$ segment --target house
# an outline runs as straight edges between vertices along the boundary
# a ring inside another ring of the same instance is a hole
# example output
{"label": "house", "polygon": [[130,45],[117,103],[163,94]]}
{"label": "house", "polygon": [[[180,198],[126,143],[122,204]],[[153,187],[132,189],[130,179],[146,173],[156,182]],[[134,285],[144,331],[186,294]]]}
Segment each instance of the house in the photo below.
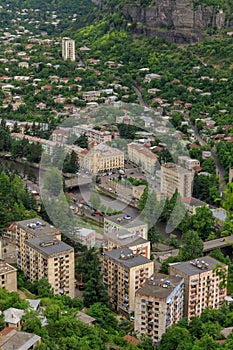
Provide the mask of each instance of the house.
{"label": "house", "polygon": [[93,326],[95,324],[96,320],[94,317],[92,317],[81,311],[80,311],[76,314],[76,318],[83,323],[88,324],[86,325]]}
{"label": "house", "polygon": [[17,328],[19,331],[21,328],[21,321],[25,313],[25,311],[20,309],[14,308],[9,308],[3,312],[4,316],[4,320],[7,326],[7,327],[12,328]]}
{"label": "house", "polygon": [[19,350],[33,350],[40,343],[41,337],[37,335],[25,332],[22,332],[15,329],[9,328],[4,328],[0,333],[0,349],[3,350],[8,350],[12,349]]}

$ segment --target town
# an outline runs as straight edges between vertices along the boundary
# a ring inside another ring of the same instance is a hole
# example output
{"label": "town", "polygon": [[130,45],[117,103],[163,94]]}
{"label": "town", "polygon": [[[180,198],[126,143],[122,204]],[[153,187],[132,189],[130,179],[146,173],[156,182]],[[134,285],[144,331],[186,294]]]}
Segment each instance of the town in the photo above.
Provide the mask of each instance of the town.
{"label": "town", "polygon": [[[0,232],[0,349],[116,349],[142,349],[177,350],[182,337],[190,346],[183,349],[231,349],[232,342],[233,272],[232,252],[233,236],[233,138],[232,103],[228,103],[227,91],[232,91],[232,81],[223,70],[216,73],[214,66],[204,63],[199,47],[195,53],[188,48],[184,54],[185,70],[177,67],[168,74],[163,52],[168,52],[170,44],[158,42],[158,51],[148,59],[129,44],[129,39],[122,33],[116,40],[119,49],[124,40],[132,57],[143,57],[139,62],[109,49],[107,37],[98,45],[98,37],[84,28],[71,35],[62,35],[70,27],[62,19],[60,6],[57,11],[46,10],[43,23],[41,10],[36,8],[19,8],[15,16],[11,1],[0,6],[6,26],[1,28],[0,75],[0,201],[1,209]],[[69,21],[74,26],[82,17],[71,8],[67,13]],[[226,32],[224,40],[231,40],[231,32]],[[174,55],[181,56],[174,44]],[[151,41],[144,55],[150,52]],[[100,24],[96,32],[103,30]],[[192,341],[198,347],[192,348]],[[195,330],[200,326],[200,334]],[[209,342],[202,339],[208,336]]]}

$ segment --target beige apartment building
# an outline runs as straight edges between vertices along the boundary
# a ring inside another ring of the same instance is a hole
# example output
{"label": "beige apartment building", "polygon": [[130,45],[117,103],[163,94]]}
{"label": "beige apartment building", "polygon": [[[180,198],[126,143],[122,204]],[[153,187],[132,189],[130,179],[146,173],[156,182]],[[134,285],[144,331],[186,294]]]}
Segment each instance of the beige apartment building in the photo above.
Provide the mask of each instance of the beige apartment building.
{"label": "beige apartment building", "polygon": [[170,275],[178,275],[184,279],[185,290],[184,297],[184,315],[189,320],[193,317],[199,317],[204,309],[208,307],[215,309],[218,309],[225,301],[227,293],[226,287],[223,282],[217,271],[220,265],[226,279],[228,272],[228,266],[221,263],[215,259],[209,256],[205,256],[195,260],[170,264],[169,269]]}
{"label": "beige apartment building", "polygon": [[194,172],[188,170],[182,167],[177,165],[174,163],[165,163],[161,165],[161,192],[164,193],[165,197],[170,199],[177,189],[180,194],[181,198],[187,197],[191,197],[192,195],[192,185],[194,176]]}
{"label": "beige apartment building", "polygon": [[112,135],[110,131],[104,130],[104,131],[93,129],[93,125],[78,125],[73,127],[73,130],[76,135],[79,136],[85,133],[88,139],[88,141],[94,141],[98,143],[103,143],[110,142],[112,139]]}
{"label": "beige apartment building", "polygon": [[103,253],[102,260],[103,283],[108,287],[108,294],[110,298],[110,302],[114,310],[128,314],[134,311],[135,292],[139,289],[154,272],[154,263],[140,254],[133,254],[133,250],[126,248],[122,249],[117,249]]}
{"label": "beige apartment building", "polygon": [[104,218],[104,234],[108,235],[112,234],[116,234],[120,232],[117,232],[121,230],[126,230],[136,235],[145,239],[147,239],[148,229],[148,225],[142,221],[136,218],[136,219],[123,213],[122,214],[118,214],[107,217]]}
{"label": "beige apartment building", "polygon": [[74,249],[70,246],[53,236],[45,236],[43,237],[39,237],[27,239],[25,242],[25,263],[23,270],[27,277],[33,282],[42,278],[45,277],[53,288],[55,295],[66,295],[74,299]]}
{"label": "beige apartment building", "polygon": [[87,170],[93,174],[97,174],[97,173],[120,168],[124,168],[124,152],[119,150],[119,149],[108,146],[103,143],[99,143],[101,144],[96,145],[87,153],[83,159],[82,167]]}
{"label": "beige apartment building", "polygon": [[26,260],[25,251],[26,249],[25,244],[25,240],[37,237],[53,236],[59,240],[61,240],[61,231],[43,220],[39,218],[35,218],[16,222],[15,224],[16,228],[16,234],[17,256],[17,265],[24,271],[26,263],[25,258]]}
{"label": "beige apartment building", "polygon": [[62,43],[62,58],[65,60],[70,59],[71,61],[75,61],[75,41],[69,38],[63,38]]}
{"label": "beige apartment building", "polygon": [[144,146],[134,142],[128,144],[128,154],[129,160],[141,167],[144,171],[150,174],[154,174],[157,161],[158,158],[156,154],[154,154],[151,150]]}
{"label": "beige apartment building", "polygon": [[108,234],[104,234],[104,239],[103,246],[104,250],[110,251],[114,249],[124,248],[128,248],[132,250],[134,255],[135,254],[139,254],[149,259],[150,259],[150,242],[138,235],[127,230],[124,229],[116,231],[116,230],[109,231]]}
{"label": "beige apartment building", "polygon": [[135,301],[135,321],[134,330],[139,337],[145,335],[151,338],[155,342],[160,341],[163,333],[165,333],[168,328],[182,319],[183,315],[184,291],[184,279],[180,277],[166,275],[158,273],[150,277],[144,285],[136,292]]}
{"label": "beige apartment building", "polygon": [[17,270],[6,262],[0,262],[0,288],[3,288],[10,292],[16,292],[17,290]]}
{"label": "beige apartment building", "polygon": [[178,165],[182,166],[187,169],[189,170],[193,170],[193,168],[197,166],[200,167],[200,161],[196,159],[193,159],[188,156],[179,156],[178,159]]}

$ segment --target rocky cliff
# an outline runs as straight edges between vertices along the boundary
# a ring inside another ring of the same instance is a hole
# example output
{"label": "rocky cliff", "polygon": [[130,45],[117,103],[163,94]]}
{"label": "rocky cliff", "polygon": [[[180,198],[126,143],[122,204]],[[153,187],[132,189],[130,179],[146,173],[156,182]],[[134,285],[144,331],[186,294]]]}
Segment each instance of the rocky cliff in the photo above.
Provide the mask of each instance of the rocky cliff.
{"label": "rocky cliff", "polygon": [[115,11],[121,11],[127,19],[136,33],[141,33],[147,36],[157,36],[167,38],[174,42],[181,43],[191,43],[199,41],[203,39],[205,28],[210,27],[220,29],[226,25],[226,15],[224,11],[217,6],[208,6],[204,4],[204,1],[186,0],[155,0],[147,1],[139,0],[140,4],[137,2],[132,0],[124,1],[124,3],[120,1],[104,0],[94,0],[103,8],[108,8]]}

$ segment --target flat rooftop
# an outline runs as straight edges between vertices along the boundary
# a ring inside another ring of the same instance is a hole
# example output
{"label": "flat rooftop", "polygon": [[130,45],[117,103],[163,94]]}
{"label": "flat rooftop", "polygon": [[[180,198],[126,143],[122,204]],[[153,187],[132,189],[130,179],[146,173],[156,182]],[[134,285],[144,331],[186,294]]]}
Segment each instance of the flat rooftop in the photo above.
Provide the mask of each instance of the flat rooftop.
{"label": "flat rooftop", "polygon": [[136,218],[131,217],[126,214],[122,213],[124,214],[118,214],[114,215],[104,218],[104,222],[109,221],[111,221],[117,224],[117,225],[126,227],[126,229],[135,227],[142,226],[142,225],[147,226],[147,224],[140,220]]}
{"label": "flat rooftop", "polygon": [[157,273],[150,277],[144,285],[144,286],[140,288],[137,292],[137,294],[148,296],[152,296],[156,298],[163,299],[168,297],[173,291],[183,280],[183,278],[175,276],[173,276]]}
{"label": "flat rooftop", "polygon": [[0,262],[0,275],[2,275],[6,273],[16,271],[16,269],[7,263],[3,262]]}
{"label": "flat rooftop", "polygon": [[24,221],[19,221],[16,223],[17,227],[21,228],[22,229],[36,237],[50,235],[56,235],[61,233],[59,229],[48,223],[40,218],[32,218],[34,219],[22,220]]}
{"label": "flat rooftop", "polygon": [[124,229],[121,229],[117,231],[113,230],[104,235],[104,239],[111,241],[121,246],[129,246],[146,243],[148,242],[147,240],[141,237],[140,236],[129,231]]}
{"label": "flat rooftop", "polygon": [[217,265],[225,266],[222,263],[215,259],[210,256],[205,256],[199,258],[184,262],[181,262],[169,264],[169,266],[173,266],[178,270],[190,276],[200,274],[215,269]]}
{"label": "flat rooftop", "polygon": [[109,252],[105,252],[104,255],[118,263],[128,268],[130,268],[138,266],[152,262],[152,261],[148,259],[141,255],[137,254],[133,254],[133,252],[131,249],[127,248],[122,248],[114,250],[113,250]]}
{"label": "flat rooftop", "polygon": [[57,239],[53,236],[47,236],[45,237],[38,237],[29,239],[25,241],[27,245],[33,248],[38,251],[44,255],[49,256],[55,254],[63,253],[67,252],[74,251],[73,247],[70,246],[62,241],[61,241]]}
{"label": "flat rooftop", "polygon": [[174,163],[163,163],[165,164],[161,165],[161,170],[165,168],[168,169],[170,169],[177,172],[177,173],[184,174],[192,174],[192,171],[189,170],[185,168]]}

